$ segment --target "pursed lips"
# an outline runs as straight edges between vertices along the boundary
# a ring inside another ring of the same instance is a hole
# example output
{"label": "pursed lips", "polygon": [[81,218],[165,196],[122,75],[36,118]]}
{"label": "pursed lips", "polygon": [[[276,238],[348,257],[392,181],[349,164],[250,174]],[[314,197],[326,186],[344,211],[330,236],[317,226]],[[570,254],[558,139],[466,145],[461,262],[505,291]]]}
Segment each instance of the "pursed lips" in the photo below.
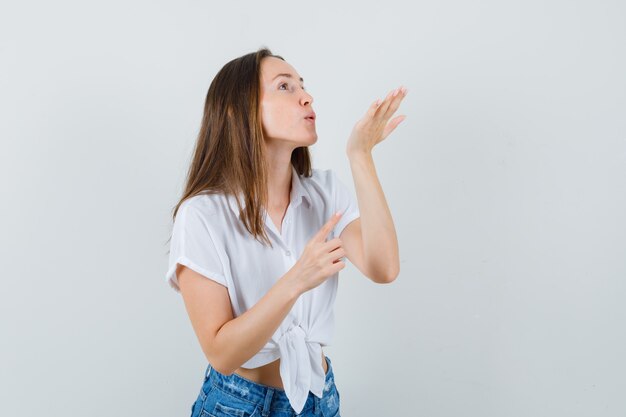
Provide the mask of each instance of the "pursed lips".
{"label": "pursed lips", "polygon": [[304,119],[312,123],[315,123],[316,116],[314,112],[310,112]]}

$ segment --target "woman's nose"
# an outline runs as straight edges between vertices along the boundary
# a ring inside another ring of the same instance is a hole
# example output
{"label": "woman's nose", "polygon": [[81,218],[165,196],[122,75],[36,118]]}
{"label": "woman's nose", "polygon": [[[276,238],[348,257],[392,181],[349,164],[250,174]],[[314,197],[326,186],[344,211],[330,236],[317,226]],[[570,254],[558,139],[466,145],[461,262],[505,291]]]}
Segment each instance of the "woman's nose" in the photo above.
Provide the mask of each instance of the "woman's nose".
{"label": "woman's nose", "polygon": [[313,98],[310,94],[305,91],[303,91],[303,94],[301,98],[301,103],[304,105],[313,103]]}

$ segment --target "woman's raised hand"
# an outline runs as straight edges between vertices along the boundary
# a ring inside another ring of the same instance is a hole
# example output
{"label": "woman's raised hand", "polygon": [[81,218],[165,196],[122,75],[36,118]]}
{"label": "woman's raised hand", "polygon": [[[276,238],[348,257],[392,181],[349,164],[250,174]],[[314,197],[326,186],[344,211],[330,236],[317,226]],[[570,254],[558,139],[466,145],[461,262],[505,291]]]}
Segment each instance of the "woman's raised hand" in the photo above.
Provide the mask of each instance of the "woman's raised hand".
{"label": "woman's raised hand", "polygon": [[339,237],[326,242],[326,238],[333,229],[341,217],[342,213],[336,213],[307,243],[301,256],[294,265],[289,272],[293,273],[292,277],[296,282],[299,289],[303,293],[318,286],[330,276],[341,270],[345,267],[345,262],[338,259],[345,256],[345,252],[341,245],[343,244]]}
{"label": "woman's raised hand", "polygon": [[408,90],[403,86],[391,91],[384,100],[377,99],[370,107],[363,118],[356,123],[347,142],[346,151],[349,155],[353,152],[360,153],[366,152],[370,153],[374,146],[386,138],[406,117],[405,115],[398,116],[389,121],[400,105],[401,101],[406,97]]}

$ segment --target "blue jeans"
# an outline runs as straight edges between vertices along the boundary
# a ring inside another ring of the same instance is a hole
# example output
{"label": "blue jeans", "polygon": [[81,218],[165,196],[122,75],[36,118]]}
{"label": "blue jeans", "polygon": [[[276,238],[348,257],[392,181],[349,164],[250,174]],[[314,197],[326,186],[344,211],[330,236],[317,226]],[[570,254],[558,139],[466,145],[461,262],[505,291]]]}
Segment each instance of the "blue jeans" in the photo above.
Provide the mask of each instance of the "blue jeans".
{"label": "blue jeans", "polygon": [[277,388],[253,382],[234,373],[229,376],[223,375],[217,371],[209,364],[205,372],[204,381],[198,396],[192,407],[191,417],[293,417],[297,416],[316,417],[339,417],[340,396],[334,382],[334,376],[330,359],[325,355],[328,367],[322,399],[310,392],[303,409],[298,415],[290,404],[284,390]]}

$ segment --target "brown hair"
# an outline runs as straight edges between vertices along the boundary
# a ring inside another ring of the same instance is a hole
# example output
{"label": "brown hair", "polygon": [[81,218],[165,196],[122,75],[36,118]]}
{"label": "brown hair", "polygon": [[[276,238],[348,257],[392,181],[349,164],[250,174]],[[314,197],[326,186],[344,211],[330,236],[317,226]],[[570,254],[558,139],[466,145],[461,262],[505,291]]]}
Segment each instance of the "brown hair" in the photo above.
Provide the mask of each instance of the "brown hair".
{"label": "brown hair", "polygon": [[[199,194],[208,194],[222,193],[236,196],[242,194],[245,201],[245,207],[243,211],[238,196],[236,201],[244,226],[255,239],[260,238],[272,247],[271,243],[265,231],[264,214],[263,210],[267,205],[267,185],[268,171],[265,146],[259,105],[260,99],[261,60],[266,57],[274,57],[284,60],[281,56],[273,55],[268,48],[263,47],[256,51],[236,58],[224,65],[211,82],[205,101],[203,118],[193,153],[193,157],[187,176],[182,197],[174,209],[172,217],[174,221],[180,205],[187,199]],[[307,146],[295,148],[291,156],[291,164],[299,175],[311,176],[311,156]]]}

